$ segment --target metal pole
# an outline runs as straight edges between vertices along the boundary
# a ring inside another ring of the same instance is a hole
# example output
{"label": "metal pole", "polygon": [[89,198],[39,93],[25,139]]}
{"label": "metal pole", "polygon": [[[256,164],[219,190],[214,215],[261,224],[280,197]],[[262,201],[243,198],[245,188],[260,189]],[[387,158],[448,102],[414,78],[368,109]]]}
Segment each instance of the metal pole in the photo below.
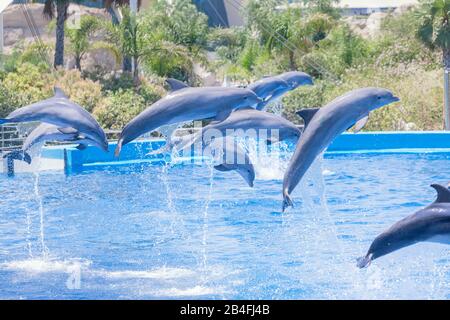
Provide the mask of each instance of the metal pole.
{"label": "metal pole", "polygon": [[445,130],[450,130],[450,70],[445,70],[444,73],[444,105],[445,125]]}
{"label": "metal pole", "polygon": [[4,41],[4,37],[3,22],[3,13],[0,13],[0,54],[3,54]]}
{"label": "metal pole", "polygon": [[[133,15],[135,15],[137,13],[138,9],[138,0],[130,0],[130,10]],[[135,69],[135,64],[134,59],[131,59],[132,74],[133,73],[134,75]]]}

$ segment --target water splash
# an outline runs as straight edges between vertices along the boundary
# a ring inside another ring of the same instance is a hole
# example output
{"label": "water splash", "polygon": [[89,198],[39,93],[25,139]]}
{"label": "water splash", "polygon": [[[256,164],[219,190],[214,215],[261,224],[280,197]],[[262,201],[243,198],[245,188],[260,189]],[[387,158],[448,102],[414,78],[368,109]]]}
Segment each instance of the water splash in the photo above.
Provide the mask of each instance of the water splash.
{"label": "water splash", "polygon": [[214,174],[214,159],[210,159],[205,161],[209,169],[209,182],[208,195],[205,203],[205,207],[203,213],[202,241],[202,282],[205,283],[207,282],[207,264],[208,260],[207,256],[208,224],[208,213],[209,207],[212,197],[213,184]]}
{"label": "water splash", "polygon": [[27,210],[26,213],[26,240],[27,244],[28,254],[30,258],[33,258],[32,246],[31,237],[32,219],[30,210]]}
{"label": "water splash", "polygon": [[34,171],[34,191],[35,195],[38,205],[39,215],[40,233],[39,237],[41,249],[42,258],[44,259],[48,259],[49,254],[49,250],[45,243],[45,229],[44,210],[42,197],[39,191],[39,184],[40,176],[39,171]]}
{"label": "water splash", "polygon": [[289,145],[284,142],[277,142],[266,148],[265,152],[258,147],[260,142],[253,139],[240,139],[239,143],[242,148],[247,151],[250,159],[255,168],[257,179],[262,180],[279,180],[283,179],[284,173],[289,163]]}

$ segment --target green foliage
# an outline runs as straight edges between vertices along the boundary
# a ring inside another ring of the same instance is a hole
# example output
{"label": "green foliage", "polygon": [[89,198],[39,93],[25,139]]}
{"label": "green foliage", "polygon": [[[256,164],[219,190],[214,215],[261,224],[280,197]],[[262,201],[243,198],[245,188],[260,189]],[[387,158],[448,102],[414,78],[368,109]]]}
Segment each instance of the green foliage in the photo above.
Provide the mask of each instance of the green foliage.
{"label": "green foliage", "polygon": [[336,19],[340,17],[340,15],[339,11],[334,5],[340,2],[338,1],[340,0],[303,0],[303,2],[311,12],[316,13],[316,12],[321,13],[323,13],[331,16]]}
{"label": "green foliage", "polygon": [[41,70],[39,67],[29,63],[26,63],[17,67],[16,71],[8,73],[0,83],[0,111],[2,116],[5,116],[17,108],[46,98],[52,94],[48,84],[51,82],[51,78],[48,73],[42,74]]}
{"label": "green foliage", "polygon": [[81,61],[86,53],[93,48],[91,37],[94,37],[95,32],[99,30],[102,23],[98,17],[89,15],[83,15],[80,19],[79,27],[78,25],[77,28],[66,28],[66,37],[69,41],[68,52],[72,53],[74,57],[77,68],[81,71]]}
{"label": "green foliage", "polygon": [[194,4],[189,0],[176,0],[172,1],[162,0],[157,0],[149,9],[147,13],[149,17],[149,21],[154,29],[164,34],[164,39],[179,45],[185,46],[191,51],[196,47],[201,47],[205,45],[208,33],[207,16],[203,13],[199,12]]}
{"label": "green foliage", "polygon": [[443,54],[443,64],[446,69],[450,70],[450,0],[428,0],[422,2],[420,9],[417,12],[417,17],[420,22],[420,25],[417,32],[417,35],[422,42],[430,48],[434,48],[436,47],[441,49]]}
{"label": "green foliage", "polygon": [[66,94],[69,98],[83,107],[90,112],[99,104],[103,97],[102,98],[101,86],[99,82],[95,82],[89,79],[83,79],[80,72],[74,69],[65,71],[59,69],[55,75],[56,79],[55,82]]}
{"label": "green foliage", "polygon": [[330,84],[324,81],[317,81],[314,86],[310,86],[300,87],[293,91],[287,94],[283,99],[284,108],[283,112],[283,116],[289,119],[295,123],[301,124],[302,122],[300,118],[296,113],[298,111],[305,108],[315,108],[323,106],[326,102],[324,94],[326,91],[330,89]]}
{"label": "green foliage", "polygon": [[94,115],[97,119],[102,127],[114,129],[121,129],[137,115],[145,109],[146,105],[143,97],[135,93],[133,89],[120,89],[117,91],[112,93],[104,99],[101,105],[94,109]]}

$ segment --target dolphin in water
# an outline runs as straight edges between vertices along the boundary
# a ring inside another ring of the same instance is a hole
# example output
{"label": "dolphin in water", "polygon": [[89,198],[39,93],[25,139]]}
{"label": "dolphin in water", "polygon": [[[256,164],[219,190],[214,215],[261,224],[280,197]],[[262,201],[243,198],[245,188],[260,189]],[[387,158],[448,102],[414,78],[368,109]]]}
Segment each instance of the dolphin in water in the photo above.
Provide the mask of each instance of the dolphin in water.
{"label": "dolphin in water", "polygon": [[92,145],[96,146],[102,150],[103,146],[98,144],[97,141],[82,136],[77,130],[73,129],[73,133],[62,133],[57,126],[50,124],[46,123],[42,123],[38,126],[28,135],[23,144],[21,150],[16,150],[7,154],[2,158],[6,158],[6,157],[24,161],[30,164],[31,162],[31,157],[29,154],[29,150],[33,147],[37,145],[42,144],[48,141],[60,141],[71,142],[79,145],[76,148],[80,150],[84,150],[88,145]]}
{"label": "dolphin in water", "polygon": [[434,242],[450,244],[450,190],[443,186],[436,184],[430,185],[437,191],[437,198],[433,203],[411,215],[397,222],[384,232],[375,238],[365,256],[357,259],[357,266],[360,268],[368,267],[373,260],[400,249],[420,242]]}
{"label": "dolphin in water", "polygon": [[355,131],[359,131],[367,121],[370,111],[400,100],[389,91],[381,88],[372,88],[370,87],[353,90],[337,98],[321,108],[317,109],[304,109],[298,112],[305,122],[304,129],[302,136],[291,159],[283,179],[283,202],[282,209],[283,211],[288,207],[293,205],[290,194],[298,184],[317,156],[326,149],[337,136],[354,125]]}
{"label": "dolphin in water", "polygon": [[255,107],[261,100],[254,92],[248,89],[240,88],[210,87],[186,87],[175,90],[146,109],[133,119],[125,126],[120,135],[115,152],[115,156],[119,156],[122,146],[135,139],[141,135],[165,125],[175,124],[187,121],[198,120],[209,118],[214,118],[219,121],[225,119],[235,109],[247,107]]}
{"label": "dolphin in water", "polygon": [[[232,131],[237,135],[241,133],[246,134],[256,133],[256,139],[260,130],[265,130],[267,134],[266,138],[269,143],[275,142],[274,139],[277,141],[292,140],[296,142],[301,135],[301,131],[296,125],[284,118],[269,112],[261,111],[250,108],[244,108],[232,112],[225,120],[218,122],[213,122],[201,129],[201,132],[191,135],[191,139],[184,138],[184,139],[175,142],[168,148],[175,146],[176,149],[180,150],[188,147],[203,137],[208,136],[208,132],[220,132],[222,136],[225,136]],[[277,135],[271,136],[270,133],[274,134],[276,130]],[[203,142],[208,145],[208,140]]]}
{"label": "dolphin in water", "polygon": [[214,165],[214,169],[224,172],[231,171],[237,172],[247,183],[250,187],[254,187],[255,169],[246,151],[238,145],[234,138],[227,137],[225,138],[215,139],[210,145],[213,159],[219,162],[219,164]]}
{"label": "dolphin in water", "polygon": [[77,104],[69,100],[68,98],[60,88],[54,87],[54,96],[50,98],[18,109],[9,114],[6,118],[0,120],[0,124],[38,121],[56,125],[61,133],[72,133],[76,132],[96,142],[104,151],[108,152],[108,142],[105,133],[98,123],[89,112]]}

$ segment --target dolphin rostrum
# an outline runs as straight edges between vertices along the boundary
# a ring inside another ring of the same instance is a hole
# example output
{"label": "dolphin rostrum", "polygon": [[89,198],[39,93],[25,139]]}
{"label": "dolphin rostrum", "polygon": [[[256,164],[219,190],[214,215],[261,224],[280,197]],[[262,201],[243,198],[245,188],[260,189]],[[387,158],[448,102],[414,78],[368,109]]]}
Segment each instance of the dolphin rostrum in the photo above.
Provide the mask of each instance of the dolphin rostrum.
{"label": "dolphin rostrum", "polygon": [[4,159],[6,157],[24,161],[30,164],[31,162],[31,157],[29,154],[29,150],[33,147],[37,145],[42,144],[46,142],[51,142],[60,141],[71,142],[78,145],[76,148],[80,150],[84,150],[88,145],[93,145],[98,147],[102,150],[102,145],[99,145],[96,141],[86,137],[83,137],[77,130],[73,129],[73,132],[69,133],[62,133],[57,126],[50,124],[46,123],[42,123],[34,129],[27,137],[24,142],[20,150],[16,150],[4,155]]}
{"label": "dolphin rostrum", "polygon": [[398,101],[400,100],[389,91],[381,88],[361,88],[349,92],[335,99],[320,109],[303,109],[297,113],[304,119],[305,127],[301,138],[291,159],[283,178],[283,202],[282,209],[283,211],[289,206],[293,205],[290,194],[300,181],[317,156],[329,146],[336,137],[354,124],[357,131],[366,123],[370,111],[374,110],[388,104]]}
{"label": "dolphin rostrum", "polygon": [[122,146],[135,139],[141,135],[165,125],[169,125],[189,121],[210,118],[214,118],[219,121],[224,119],[235,109],[247,107],[255,107],[261,100],[254,92],[248,89],[238,88],[210,87],[186,87],[172,92],[146,109],[128,123],[121,132],[115,152],[116,157],[120,154]]}
{"label": "dolphin rostrum", "polygon": [[434,242],[450,244],[450,190],[443,186],[436,184],[430,185],[437,191],[437,198],[433,203],[411,215],[397,222],[384,232],[375,238],[365,256],[357,259],[357,267],[362,268],[369,266],[371,261],[378,258],[405,247],[421,242]]}
{"label": "dolphin rostrum", "polygon": [[6,118],[0,120],[0,124],[9,123],[38,121],[56,125],[61,133],[71,133],[78,132],[84,136],[89,138],[97,143],[104,151],[108,151],[108,142],[105,133],[98,123],[89,112],[77,104],[69,100],[68,98],[60,88],[54,87],[54,96],[48,99],[31,104],[18,109],[9,114]]}

